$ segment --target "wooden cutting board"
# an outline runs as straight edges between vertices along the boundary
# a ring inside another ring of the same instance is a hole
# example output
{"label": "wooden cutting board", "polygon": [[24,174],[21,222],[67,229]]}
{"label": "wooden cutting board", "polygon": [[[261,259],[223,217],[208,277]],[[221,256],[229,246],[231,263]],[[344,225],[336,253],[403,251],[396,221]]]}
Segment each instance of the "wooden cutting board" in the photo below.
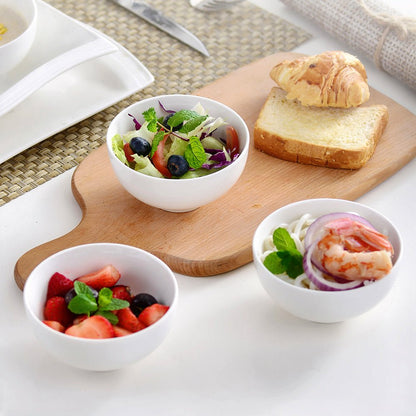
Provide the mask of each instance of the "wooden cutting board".
{"label": "wooden cutting board", "polygon": [[[284,205],[299,200],[321,197],[327,197],[354,200],[386,179],[414,158],[416,151],[416,116],[392,100],[375,90],[371,90],[370,104],[382,103],[388,106],[390,117],[388,125],[370,161],[362,168],[356,171],[340,170],[298,164],[277,159],[255,150],[252,143],[245,172],[231,191],[217,201],[188,213],[171,213],[147,206],[130,196],[119,184],[112,170],[104,145],[90,154],[74,172],[72,180],[73,193],[83,212],[83,219],[76,228],[64,236],[34,248],[23,255],[17,262],[15,268],[15,281],[21,289],[33,268],[44,259],[55,252],[75,245],[96,242],[113,242],[133,245],[149,251],[161,258],[176,272],[193,276],[205,276],[216,275],[238,268],[252,260],[251,245],[252,236],[258,224],[271,212]],[[254,62],[199,90],[195,94],[215,99],[231,107],[245,119],[251,133],[260,110],[274,82],[269,78],[270,69],[281,60],[297,57],[295,53],[280,53]]]}

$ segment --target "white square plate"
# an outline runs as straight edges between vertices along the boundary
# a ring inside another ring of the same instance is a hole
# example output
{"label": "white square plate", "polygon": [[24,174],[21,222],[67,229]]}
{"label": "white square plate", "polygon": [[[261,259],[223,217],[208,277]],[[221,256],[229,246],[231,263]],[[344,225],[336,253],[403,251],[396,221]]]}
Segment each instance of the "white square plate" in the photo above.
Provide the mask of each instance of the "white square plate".
{"label": "white square plate", "polygon": [[32,49],[22,63],[13,71],[0,78],[0,94],[10,88],[13,84],[40,65],[71,48],[99,37],[104,37],[118,46],[116,52],[85,62],[63,73],[42,87],[9,112],[0,117],[0,163],[41,141],[76,123],[89,117],[144,88],[153,82],[154,78],[142,63],[123,47],[100,32],[68,16],[42,1],[38,0],[39,14],[38,31]]}

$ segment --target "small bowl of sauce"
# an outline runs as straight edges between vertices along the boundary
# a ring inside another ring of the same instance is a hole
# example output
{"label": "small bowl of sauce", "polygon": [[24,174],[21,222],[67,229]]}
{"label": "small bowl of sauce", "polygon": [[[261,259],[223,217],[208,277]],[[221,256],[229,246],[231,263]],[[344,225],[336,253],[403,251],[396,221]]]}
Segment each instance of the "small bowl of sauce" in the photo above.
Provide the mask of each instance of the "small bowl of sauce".
{"label": "small bowl of sauce", "polygon": [[36,34],[37,22],[37,6],[35,0],[0,0],[0,75],[10,71],[18,65],[22,61],[29,51],[33,43]]}

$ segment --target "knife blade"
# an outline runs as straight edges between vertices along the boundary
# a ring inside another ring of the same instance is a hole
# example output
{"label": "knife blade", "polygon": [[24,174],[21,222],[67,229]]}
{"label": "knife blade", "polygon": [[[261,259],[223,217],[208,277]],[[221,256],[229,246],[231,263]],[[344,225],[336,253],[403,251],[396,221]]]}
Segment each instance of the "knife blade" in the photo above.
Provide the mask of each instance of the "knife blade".
{"label": "knife blade", "polygon": [[167,17],[157,10],[148,5],[144,2],[135,0],[112,0],[117,4],[125,8],[156,27],[206,56],[209,56],[209,52],[201,41],[192,33],[179,24]]}

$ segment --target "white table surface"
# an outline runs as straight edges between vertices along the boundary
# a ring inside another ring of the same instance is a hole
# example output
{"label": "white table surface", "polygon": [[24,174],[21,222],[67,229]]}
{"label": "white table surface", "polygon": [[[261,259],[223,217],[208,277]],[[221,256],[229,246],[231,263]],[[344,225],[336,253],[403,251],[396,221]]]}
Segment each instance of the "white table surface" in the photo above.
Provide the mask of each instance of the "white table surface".
{"label": "white table surface", "polygon": [[[357,200],[380,211],[394,222],[402,234],[405,250],[399,280],[387,298],[373,310],[360,317],[343,323],[327,325],[303,321],[291,316],[273,303],[260,286],[252,263],[232,272],[215,277],[199,278],[177,275],[180,293],[176,325],[162,346],[141,362],[119,371],[106,373],[87,372],[71,368],[54,360],[41,349],[29,328],[24,312],[21,293],[13,280],[13,269],[18,258],[31,248],[62,235],[75,227],[81,219],[81,211],[71,193],[70,184],[72,169],[0,208],[0,302],[2,309],[0,320],[0,416],[41,415],[114,415],[129,414],[152,415],[343,415],[416,416],[416,350],[415,263],[416,161],[414,160],[393,176]],[[311,54],[331,49],[350,50],[345,44],[330,38],[326,33],[285,7],[277,0],[251,0],[257,4],[304,28],[314,36],[295,51]],[[366,66],[370,84],[416,114],[416,92],[379,70],[365,57],[359,56]],[[391,1],[416,16],[414,0]]]}

